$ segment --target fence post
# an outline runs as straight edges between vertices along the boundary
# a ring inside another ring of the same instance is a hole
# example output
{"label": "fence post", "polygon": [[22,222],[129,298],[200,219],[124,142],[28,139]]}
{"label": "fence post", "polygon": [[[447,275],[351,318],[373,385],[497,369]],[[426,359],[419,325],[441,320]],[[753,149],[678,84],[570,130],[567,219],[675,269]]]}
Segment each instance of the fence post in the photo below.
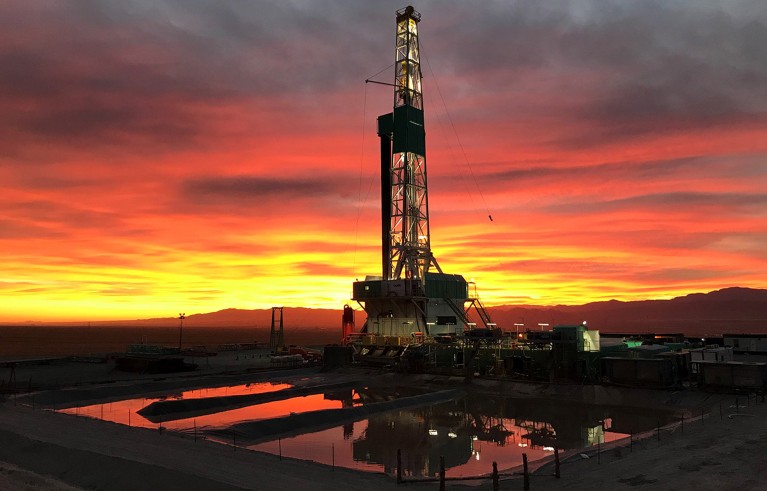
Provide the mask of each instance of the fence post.
{"label": "fence post", "polygon": [[530,489],[529,477],[528,466],[528,462],[526,453],[522,453],[523,463],[523,489],[526,491]]}
{"label": "fence post", "polygon": [[658,421],[657,430],[657,440],[660,441],[660,421]]}
{"label": "fence post", "polygon": [[497,463],[493,461],[492,465],[492,469],[493,469],[492,473],[493,491],[499,491],[500,487],[499,486],[499,478],[498,474]]}
{"label": "fence post", "polygon": [[440,456],[440,467],[439,474],[440,484],[440,488],[439,486],[440,491],[445,491],[445,467],[444,456]]}
{"label": "fence post", "polygon": [[601,464],[601,440],[597,436],[598,440],[597,442],[598,450],[597,454],[598,458],[598,464]]}
{"label": "fence post", "polygon": [[560,461],[559,456],[558,449],[556,446],[554,450],[555,464],[555,476],[556,478],[560,478]]}
{"label": "fence post", "polygon": [[397,449],[397,484],[400,484],[402,481],[402,464],[401,453],[401,449]]}

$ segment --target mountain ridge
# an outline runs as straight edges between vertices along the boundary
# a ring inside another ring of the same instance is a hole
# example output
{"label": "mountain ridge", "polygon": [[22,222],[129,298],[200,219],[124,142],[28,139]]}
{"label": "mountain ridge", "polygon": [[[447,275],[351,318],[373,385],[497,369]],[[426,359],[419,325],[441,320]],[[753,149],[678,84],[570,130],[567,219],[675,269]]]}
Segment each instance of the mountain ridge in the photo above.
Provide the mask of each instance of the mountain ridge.
{"label": "mountain ridge", "polygon": [[[716,335],[726,332],[752,332],[767,331],[767,289],[728,287],[706,293],[692,293],[670,299],[626,301],[612,300],[592,302],[580,305],[502,305],[487,308],[494,322],[506,331],[515,331],[515,324],[524,324],[523,329],[540,330],[539,322],[551,325],[580,323],[586,321],[591,328],[607,332],[684,332],[690,335]],[[250,309],[226,308],[219,311],[187,315],[184,321],[184,327],[244,327],[269,328],[271,321],[271,309]],[[301,307],[283,307],[285,328],[310,329],[334,333],[341,325],[341,309],[316,309]],[[125,326],[170,327],[179,325],[179,319],[175,317],[115,321],[101,321],[86,323],[94,327]],[[365,315],[359,309],[356,313],[357,326],[363,326]],[[80,323],[54,323],[58,325],[84,325]]]}

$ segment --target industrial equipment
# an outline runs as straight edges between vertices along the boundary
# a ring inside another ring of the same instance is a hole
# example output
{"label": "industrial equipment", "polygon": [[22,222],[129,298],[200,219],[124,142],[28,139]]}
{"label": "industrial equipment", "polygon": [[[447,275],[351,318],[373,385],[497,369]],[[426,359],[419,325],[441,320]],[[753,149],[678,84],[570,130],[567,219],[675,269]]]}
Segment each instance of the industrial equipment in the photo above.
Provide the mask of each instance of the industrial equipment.
{"label": "industrial equipment", "polygon": [[284,334],[283,311],[283,307],[272,307],[272,311],[270,333],[270,348],[273,353],[284,349]]}
{"label": "industrial equipment", "polygon": [[[396,11],[395,81],[394,86],[394,111],[378,117],[377,133],[380,138],[381,166],[381,208],[382,276],[367,276],[365,280],[353,282],[353,299],[362,305],[367,314],[367,320],[360,332],[389,338],[387,344],[406,344],[424,336],[462,336],[468,324],[466,304],[476,307],[485,329],[493,329],[494,325],[477,298],[470,298],[468,283],[461,275],[444,273],[432,252],[430,238],[424,116],[418,26],[421,16],[412,6]],[[397,338],[398,342],[392,343],[391,338]]]}

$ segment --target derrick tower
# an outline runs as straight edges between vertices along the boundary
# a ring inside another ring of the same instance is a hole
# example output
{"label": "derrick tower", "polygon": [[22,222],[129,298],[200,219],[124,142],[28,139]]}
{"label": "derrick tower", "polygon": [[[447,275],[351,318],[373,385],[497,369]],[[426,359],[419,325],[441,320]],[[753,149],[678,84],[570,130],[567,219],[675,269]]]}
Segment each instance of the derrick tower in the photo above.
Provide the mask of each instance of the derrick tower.
{"label": "derrick tower", "polygon": [[381,156],[382,262],[384,279],[422,279],[432,266],[441,271],[431,251],[430,239],[423,100],[418,29],[420,14],[411,7],[407,7],[397,12],[395,72],[394,89],[394,111],[378,117],[378,132],[381,142]]}
{"label": "derrick tower", "polygon": [[409,337],[416,332],[430,335],[462,333],[468,321],[464,305],[469,300],[468,283],[461,275],[444,274],[431,250],[426,162],[426,144],[418,27],[422,16],[410,6],[396,12],[395,65],[394,84],[394,96],[394,110],[377,118],[377,132],[380,139],[382,273],[354,283],[352,298],[362,305],[367,315],[367,320],[361,331],[384,336]]}

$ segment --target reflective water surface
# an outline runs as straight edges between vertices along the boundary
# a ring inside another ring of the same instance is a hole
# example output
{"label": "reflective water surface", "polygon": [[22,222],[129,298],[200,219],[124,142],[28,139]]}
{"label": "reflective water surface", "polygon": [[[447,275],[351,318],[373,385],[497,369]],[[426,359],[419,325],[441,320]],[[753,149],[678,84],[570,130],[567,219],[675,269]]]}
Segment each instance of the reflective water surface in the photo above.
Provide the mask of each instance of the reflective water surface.
{"label": "reflective water surface", "polygon": [[654,428],[660,420],[664,424],[672,419],[672,414],[649,414],[645,411],[614,408],[610,409],[546,401],[523,401],[511,399],[468,396],[457,401],[425,407],[399,410],[373,415],[368,419],[325,430],[250,446],[251,449],[334,465],[395,474],[397,449],[402,451],[403,476],[433,476],[438,475],[440,456],[444,457],[447,476],[465,476],[485,474],[492,472],[492,462],[496,462],[500,471],[521,465],[523,452],[533,461],[553,454],[555,446],[561,450],[579,449],[625,437],[629,434]]}
{"label": "reflective water surface", "polygon": [[[523,451],[531,462],[551,455],[556,447],[561,450],[577,450],[649,430],[676,420],[674,412],[622,407],[610,407],[549,400],[514,399],[500,395],[471,394],[451,402],[372,413],[365,419],[353,421],[354,415],[344,424],[287,438],[253,444],[248,442],[248,436],[258,439],[258,435],[242,435],[241,439],[234,438],[234,427],[244,423],[328,409],[339,410],[398,398],[418,393],[412,389],[374,390],[361,387],[329,390],[323,393],[268,402],[162,423],[163,427],[178,431],[195,431],[212,427],[206,436],[230,444],[246,445],[251,449],[331,465],[396,474],[397,450],[401,451],[404,476],[436,476],[439,470],[440,457],[444,457],[448,477],[489,474],[495,461],[500,471],[521,465]],[[159,427],[135,412],[155,401],[170,398],[193,398],[265,393],[290,388],[291,384],[256,383],[247,385],[187,391],[160,398],[135,399],[63,410],[68,413],[150,428]]]}
{"label": "reflective water surface", "polygon": [[[194,399],[238,395],[257,394],[277,391],[293,387],[293,384],[264,382],[222,387],[204,388],[167,394],[161,397],[131,399],[100,404],[71,408],[60,411],[65,413],[110,421],[126,425],[150,428],[158,428],[160,424],[150,421],[136,412],[153,402],[171,399]],[[227,424],[228,420],[235,421],[253,414],[245,408],[193,418],[161,423],[164,428],[182,430],[197,426]],[[268,415],[264,417],[274,417],[273,414],[280,412],[278,403],[276,408],[261,408]],[[223,416],[226,413],[238,413],[231,415]]]}

